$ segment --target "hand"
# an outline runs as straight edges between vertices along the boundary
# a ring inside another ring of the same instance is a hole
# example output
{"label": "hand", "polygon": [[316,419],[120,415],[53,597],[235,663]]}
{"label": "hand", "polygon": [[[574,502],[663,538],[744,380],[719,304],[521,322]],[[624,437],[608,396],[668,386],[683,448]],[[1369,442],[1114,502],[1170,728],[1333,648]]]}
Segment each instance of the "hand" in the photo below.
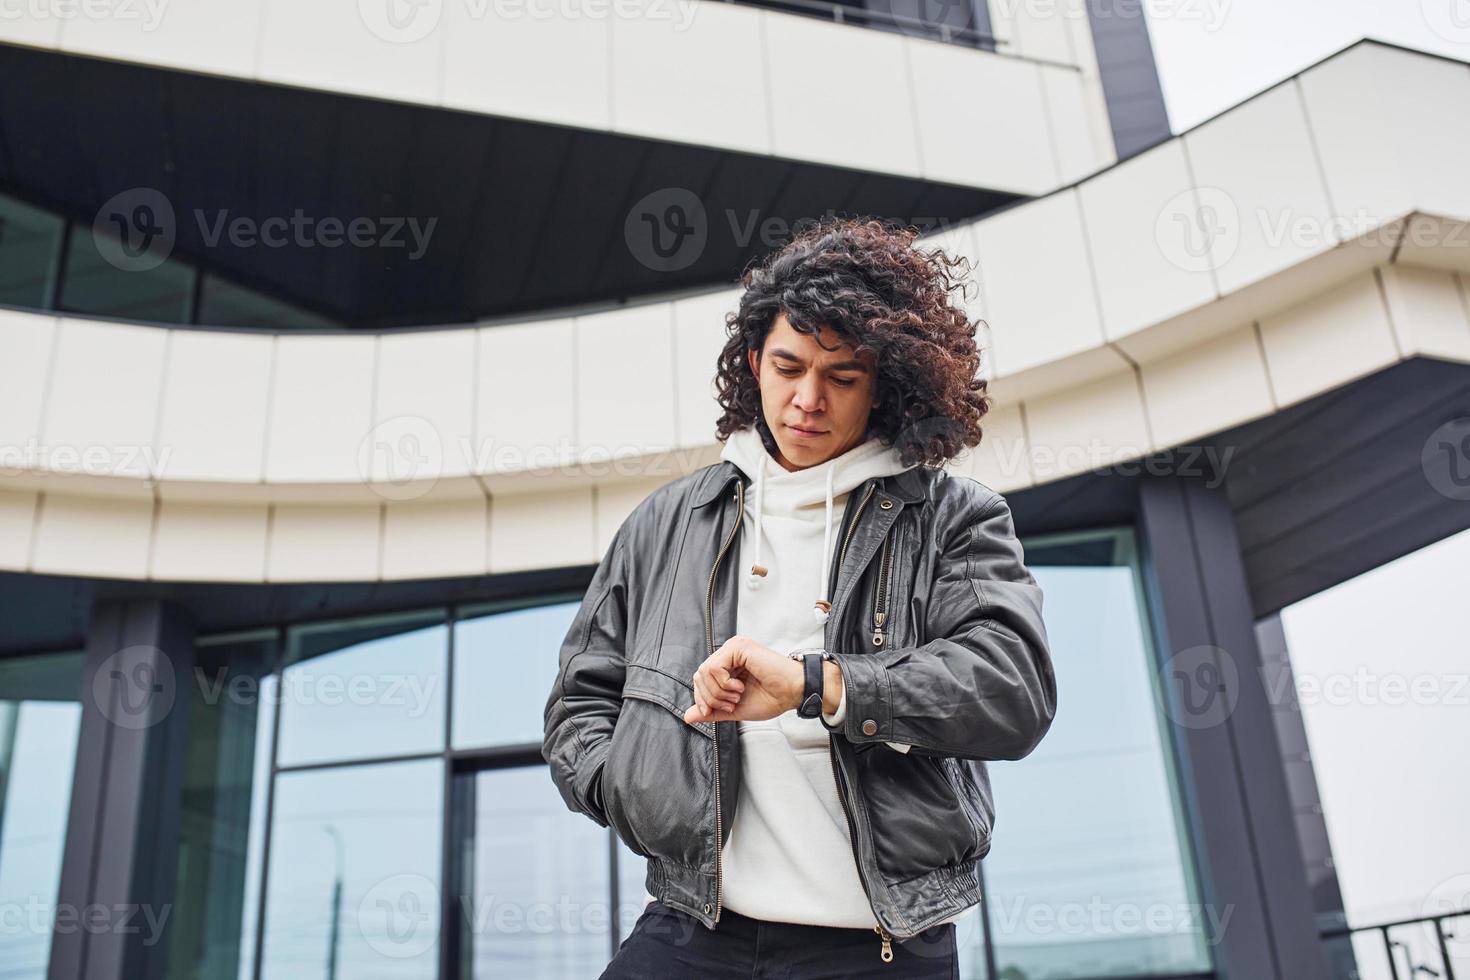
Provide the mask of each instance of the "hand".
{"label": "hand", "polygon": [[799,706],[804,684],[804,673],[802,663],[768,648],[747,637],[737,635],[731,638],[701,664],[692,677],[696,703],[684,713],[684,721],[691,724],[703,721],[743,720],[752,721],[773,718]]}

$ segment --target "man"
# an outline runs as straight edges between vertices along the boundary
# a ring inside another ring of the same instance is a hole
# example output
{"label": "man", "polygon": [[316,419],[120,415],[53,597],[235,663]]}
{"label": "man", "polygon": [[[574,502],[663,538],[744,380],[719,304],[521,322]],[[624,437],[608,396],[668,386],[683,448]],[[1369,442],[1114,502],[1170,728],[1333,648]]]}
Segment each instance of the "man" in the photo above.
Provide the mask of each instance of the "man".
{"label": "man", "polygon": [[602,977],[959,977],[954,920],[979,902],[978,863],[989,850],[994,814],[985,760],[1024,758],[1047,732],[1055,712],[1055,684],[1037,583],[1026,568],[1005,498],[970,478],[952,476],[940,465],[981,439],[980,420],[989,408],[971,321],[951,302],[958,260],[914,247],[914,232],[867,222],[829,220],[802,234],[747,273],[717,370],[722,460],[654,491],[621,525],[596,572],[560,652],[560,672],[546,705],[543,755],[567,805],[614,829],[629,848],[648,859],[649,904]]}

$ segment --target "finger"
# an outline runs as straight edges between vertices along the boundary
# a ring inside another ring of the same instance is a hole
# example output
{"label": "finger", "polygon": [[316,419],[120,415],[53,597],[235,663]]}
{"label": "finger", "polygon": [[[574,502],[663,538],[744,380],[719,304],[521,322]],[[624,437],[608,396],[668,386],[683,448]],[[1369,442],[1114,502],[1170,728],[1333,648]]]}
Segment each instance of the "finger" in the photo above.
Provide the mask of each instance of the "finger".
{"label": "finger", "polygon": [[701,698],[706,704],[718,708],[726,704],[732,706],[739,702],[739,692],[727,692],[716,685],[711,675],[711,669],[707,665],[700,668],[694,675],[693,684],[697,696]]}
{"label": "finger", "polygon": [[724,664],[714,663],[709,665],[707,671],[711,679],[720,691],[738,693],[743,691],[743,682],[733,676],[731,669]]}

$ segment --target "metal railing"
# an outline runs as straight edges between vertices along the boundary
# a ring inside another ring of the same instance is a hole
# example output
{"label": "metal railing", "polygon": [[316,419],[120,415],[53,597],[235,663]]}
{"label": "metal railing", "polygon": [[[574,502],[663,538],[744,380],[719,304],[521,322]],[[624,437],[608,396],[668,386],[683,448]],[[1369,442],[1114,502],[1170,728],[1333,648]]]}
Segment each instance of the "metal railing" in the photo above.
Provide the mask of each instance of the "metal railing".
{"label": "metal railing", "polygon": [[724,0],[730,2],[779,10],[827,19],[839,23],[854,23],[873,28],[892,28],[906,34],[936,39],[946,43],[964,44],[993,51],[1001,42],[993,35],[971,27],[959,26],[924,19],[890,10],[881,10],[850,6],[830,0]]}
{"label": "metal railing", "polygon": [[[1448,944],[1450,940],[1470,939],[1470,926],[1458,934],[1450,931],[1446,924],[1449,920],[1470,917],[1470,908],[1438,915],[1403,919],[1366,926],[1351,927],[1347,926],[1323,930],[1320,934],[1324,941],[1346,937],[1349,941],[1356,936],[1376,933],[1382,942],[1391,980],[1419,980],[1426,977],[1432,980],[1455,980],[1456,975]],[[1439,959],[1439,971],[1426,963],[1416,963],[1411,945],[1393,937],[1390,930],[1412,926],[1431,926]],[[1405,960],[1407,974],[1400,972],[1399,961],[1400,952]]]}

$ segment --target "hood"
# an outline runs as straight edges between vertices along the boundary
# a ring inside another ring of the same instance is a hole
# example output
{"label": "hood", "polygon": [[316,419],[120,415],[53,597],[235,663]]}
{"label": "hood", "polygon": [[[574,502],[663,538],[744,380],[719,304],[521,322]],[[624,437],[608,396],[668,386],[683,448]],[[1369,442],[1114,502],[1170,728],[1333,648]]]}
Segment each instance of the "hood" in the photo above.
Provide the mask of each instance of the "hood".
{"label": "hood", "polygon": [[733,432],[727,439],[719,458],[733,463],[754,482],[754,560],[745,582],[747,588],[758,588],[768,570],[761,563],[762,519],[766,512],[794,514],[818,505],[825,508],[825,526],[823,556],[814,604],[814,615],[818,623],[825,623],[831,608],[827,588],[832,559],[834,498],[850,492],[872,478],[899,474],[910,468],[901,462],[898,450],[885,446],[876,436],[823,463],[793,472],[787,471],[767,451],[754,425]]}

